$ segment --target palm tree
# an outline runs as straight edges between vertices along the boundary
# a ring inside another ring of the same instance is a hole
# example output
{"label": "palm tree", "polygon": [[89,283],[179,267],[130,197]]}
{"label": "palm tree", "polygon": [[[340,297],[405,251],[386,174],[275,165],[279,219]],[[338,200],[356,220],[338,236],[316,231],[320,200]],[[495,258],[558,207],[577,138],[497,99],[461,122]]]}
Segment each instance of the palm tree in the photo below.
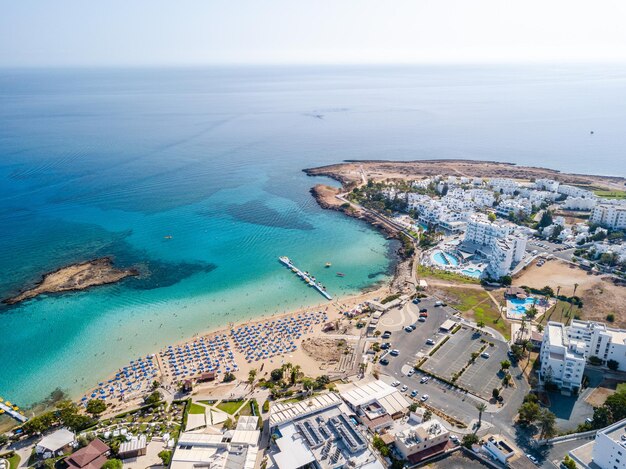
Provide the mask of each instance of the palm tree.
{"label": "palm tree", "polygon": [[248,380],[247,380],[251,387],[251,391],[254,390],[254,384],[255,378],[257,374],[257,370],[255,369],[251,369],[249,372]]}
{"label": "palm tree", "polygon": [[476,407],[479,413],[479,418],[478,427],[476,428],[480,428],[482,423],[482,415],[483,413],[487,408],[486,404],[482,403],[480,403],[476,405]]}
{"label": "palm tree", "polygon": [[295,384],[298,377],[300,375],[301,369],[300,365],[293,365],[291,366],[291,370],[290,377],[291,385]]}
{"label": "palm tree", "polygon": [[552,412],[547,409],[543,409],[539,414],[538,421],[539,427],[541,431],[540,438],[550,438],[555,435],[556,431],[555,425],[555,421],[556,417]]}

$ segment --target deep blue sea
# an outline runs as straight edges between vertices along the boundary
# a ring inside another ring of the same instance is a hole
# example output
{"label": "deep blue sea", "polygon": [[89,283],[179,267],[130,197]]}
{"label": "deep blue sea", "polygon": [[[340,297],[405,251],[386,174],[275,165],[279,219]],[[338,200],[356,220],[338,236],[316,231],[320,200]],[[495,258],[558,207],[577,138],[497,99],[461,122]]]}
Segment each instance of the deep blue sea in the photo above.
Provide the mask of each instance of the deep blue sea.
{"label": "deep blue sea", "polygon": [[285,254],[318,276],[335,296],[348,295],[388,278],[391,243],[363,223],[318,208],[308,191],[318,180],[304,176],[301,169],[351,159],[404,159],[457,158],[499,160],[579,172],[625,176],[626,67],[598,66],[411,67],[252,67],[176,69],[0,70],[0,298],[36,281],[42,273],[70,263],[107,255],[123,266],[138,265],[146,275],[83,292],[43,297],[13,307],[0,307],[0,395],[24,406],[44,398],[58,386],[75,396],[133,358],[227,322],[323,302],[322,297],[296,280],[276,259]]}

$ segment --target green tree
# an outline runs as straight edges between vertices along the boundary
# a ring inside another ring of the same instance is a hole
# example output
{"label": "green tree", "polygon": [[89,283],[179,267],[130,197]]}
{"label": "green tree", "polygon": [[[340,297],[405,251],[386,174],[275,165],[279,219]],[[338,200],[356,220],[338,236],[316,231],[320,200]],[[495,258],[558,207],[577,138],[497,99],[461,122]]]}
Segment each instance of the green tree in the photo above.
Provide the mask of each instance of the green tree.
{"label": "green tree", "polygon": [[553,222],[553,218],[552,214],[549,210],[545,210],[542,215],[538,225],[539,228],[543,228],[548,226],[552,224]]}
{"label": "green tree", "polygon": [[384,457],[385,457],[389,456],[390,452],[389,448],[380,437],[376,434],[375,434],[372,442],[375,449],[379,451],[380,454]]}
{"label": "green tree", "polygon": [[226,372],[223,377],[223,382],[225,382],[225,383],[234,381],[236,378],[233,372]]}
{"label": "green tree", "polygon": [[572,459],[567,455],[566,455],[563,461],[563,465],[568,469],[576,469],[577,467],[575,461]]}
{"label": "green tree", "polygon": [[473,444],[477,444],[479,440],[478,436],[474,433],[468,433],[463,436],[462,441],[462,445],[466,448],[471,449]]}
{"label": "green tree", "polygon": [[432,412],[428,409],[424,412],[423,417],[423,421],[429,421],[432,417]]}
{"label": "green tree", "polygon": [[518,411],[518,421],[524,425],[528,425],[538,419],[541,410],[537,402],[524,402],[520,407]]}
{"label": "green tree", "polygon": [[106,404],[103,400],[99,399],[90,399],[87,404],[86,411],[95,417],[96,416],[100,414],[106,410]]}
{"label": "green tree", "polygon": [[152,405],[156,404],[162,400],[162,395],[160,391],[156,390],[146,397],[144,401],[146,405]]}
{"label": "green tree", "polygon": [[553,437],[556,433],[556,416],[552,412],[547,409],[541,409],[537,421],[540,431],[540,438],[549,438]]}
{"label": "green tree", "polygon": [[611,323],[613,323],[615,321],[615,317],[614,313],[609,313],[606,318],[607,321]]}
{"label": "green tree", "polygon": [[223,425],[224,429],[229,430],[233,429],[234,427],[234,423],[232,419],[231,418],[227,418],[224,422]]}
{"label": "green tree", "polygon": [[0,447],[3,446],[8,443],[9,439],[7,435],[4,434],[0,434]]}
{"label": "green tree", "polygon": [[483,321],[479,321],[478,323],[477,321],[477,326],[480,330],[481,329],[485,327],[485,323]]}
{"label": "green tree", "polygon": [[493,388],[492,393],[492,397],[497,400],[500,395],[500,392],[498,388]]}
{"label": "green tree", "polygon": [[613,359],[611,359],[607,361],[607,367],[611,370],[615,371],[618,370],[619,366],[619,362]]}
{"label": "green tree", "polygon": [[280,381],[283,377],[283,370],[282,368],[278,368],[271,371],[271,379],[274,381]]}
{"label": "green tree", "polygon": [[163,450],[158,453],[158,457],[160,458],[162,462],[165,467],[168,467],[171,461],[172,455],[172,451],[167,450]]}
{"label": "green tree", "polygon": [[594,429],[607,427],[613,423],[612,416],[609,407],[604,406],[594,408],[593,420],[591,424]]}
{"label": "green tree", "polygon": [[254,390],[254,386],[255,380],[257,374],[257,370],[253,368],[249,372],[248,379],[247,381],[251,388],[251,390]]}
{"label": "green tree", "polygon": [[476,409],[477,409],[479,413],[479,417],[478,428],[480,428],[482,424],[482,415],[484,411],[485,411],[487,407],[486,404],[482,403],[480,403],[476,405]]}
{"label": "green tree", "polygon": [[613,422],[615,422],[626,418],[626,391],[620,391],[622,392],[617,392],[607,398],[605,402],[604,406],[606,406],[611,413],[612,418]]}
{"label": "green tree", "polygon": [[507,370],[509,369],[511,365],[510,361],[506,360],[500,362],[501,368],[503,370]]}
{"label": "green tree", "polygon": [[117,459],[110,459],[104,463],[102,467],[102,469],[122,469],[123,465],[121,460]]}
{"label": "green tree", "polygon": [[493,212],[489,212],[488,215],[488,220],[492,222],[494,222],[496,219],[497,218],[495,213]]}

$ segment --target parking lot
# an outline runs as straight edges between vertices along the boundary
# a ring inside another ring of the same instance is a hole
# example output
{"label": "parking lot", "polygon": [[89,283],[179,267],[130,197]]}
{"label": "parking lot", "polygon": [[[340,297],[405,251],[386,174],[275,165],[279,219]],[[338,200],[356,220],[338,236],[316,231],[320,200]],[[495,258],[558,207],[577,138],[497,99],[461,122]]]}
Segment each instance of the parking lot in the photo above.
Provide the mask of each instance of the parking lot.
{"label": "parking lot", "polygon": [[480,342],[482,335],[467,326],[463,326],[456,334],[451,334],[448,339],[426,362],[421,368],[440,377],[450,380],[454,374],[460,371],[467,363],[471,357],[471,353],[478,352],[484,344]]}
{"label": "parking lot", "polygon": [[500,371],[500,362],[507,358],[508,347],[506,343],[496,340],[490,336],[475,330],[467,326],[463,326],[456,334],[450,335],[448,340],[420,367],[426,371],[447,380],[451,380],[454,374],[458,373],[468,364],[472,353],[478,352],[487,344],[485,352],[489,354],[488,358],[479,355],[473,363],[467,367],[458,379],[456,384],[485,399],[490,399],[493,388],[500,387],[500,382],[502,378]]}

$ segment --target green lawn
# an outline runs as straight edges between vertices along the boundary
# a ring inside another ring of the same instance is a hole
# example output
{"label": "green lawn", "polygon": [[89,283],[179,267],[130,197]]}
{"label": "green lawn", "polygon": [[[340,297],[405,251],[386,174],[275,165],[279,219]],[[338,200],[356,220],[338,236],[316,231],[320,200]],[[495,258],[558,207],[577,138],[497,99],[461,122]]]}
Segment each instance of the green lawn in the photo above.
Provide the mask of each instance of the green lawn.
{"label": "green lawn", "polygon": [[192,402],[190,406],[189,413],[192,414],[204,414],[206,410],[207,409],[203,406],[199,404],[195,403]]}
{"label": "green lawn", "polygon": [[616,392],[623,393],[621,392],[626,392],[626,383],[619,383],[616,388]]}
{"label": "green lawn", "polygon": [[418,265],[417,270],[418,277],[433,278],[451,282],[467,284],[478,284],[481,282],[477,279],[473,278],[447,271],[430,267],[427,267],[422,265]]}
{"label": "green lawn", "polygon": [[626,199],[626,191],[618,190],[613,191],[611,190],[594,190],[593,193],[599,197],[613,199]]}
{"label": "green lawn", "polygon": [[12,469],[17,469],[19,465],[21,459],[19,455],[17,453],[13,453],[15,454],[11,457],[7,459],[9,463],[9,468]]}
{"label": "green lawn", "polygon": [[498,331],[506,338],[510,339],[510,326],[505,320],[501,318],[498,309],[489,296],[486,291],[459,287],[449,287],[444,290],[453,298],[448,301],[449,305],[465,313],[464,316],[468,316],[476,322],[483,322],[485,326],[490,327]]}
{"label": "green lawn", "polygon": [[228,402],[224,401],[219,403],[216,407],[221,410],[227,413],[232,415],[240,408],[243,403],[243,400],[239,400],[235,401],[230,401]]}

